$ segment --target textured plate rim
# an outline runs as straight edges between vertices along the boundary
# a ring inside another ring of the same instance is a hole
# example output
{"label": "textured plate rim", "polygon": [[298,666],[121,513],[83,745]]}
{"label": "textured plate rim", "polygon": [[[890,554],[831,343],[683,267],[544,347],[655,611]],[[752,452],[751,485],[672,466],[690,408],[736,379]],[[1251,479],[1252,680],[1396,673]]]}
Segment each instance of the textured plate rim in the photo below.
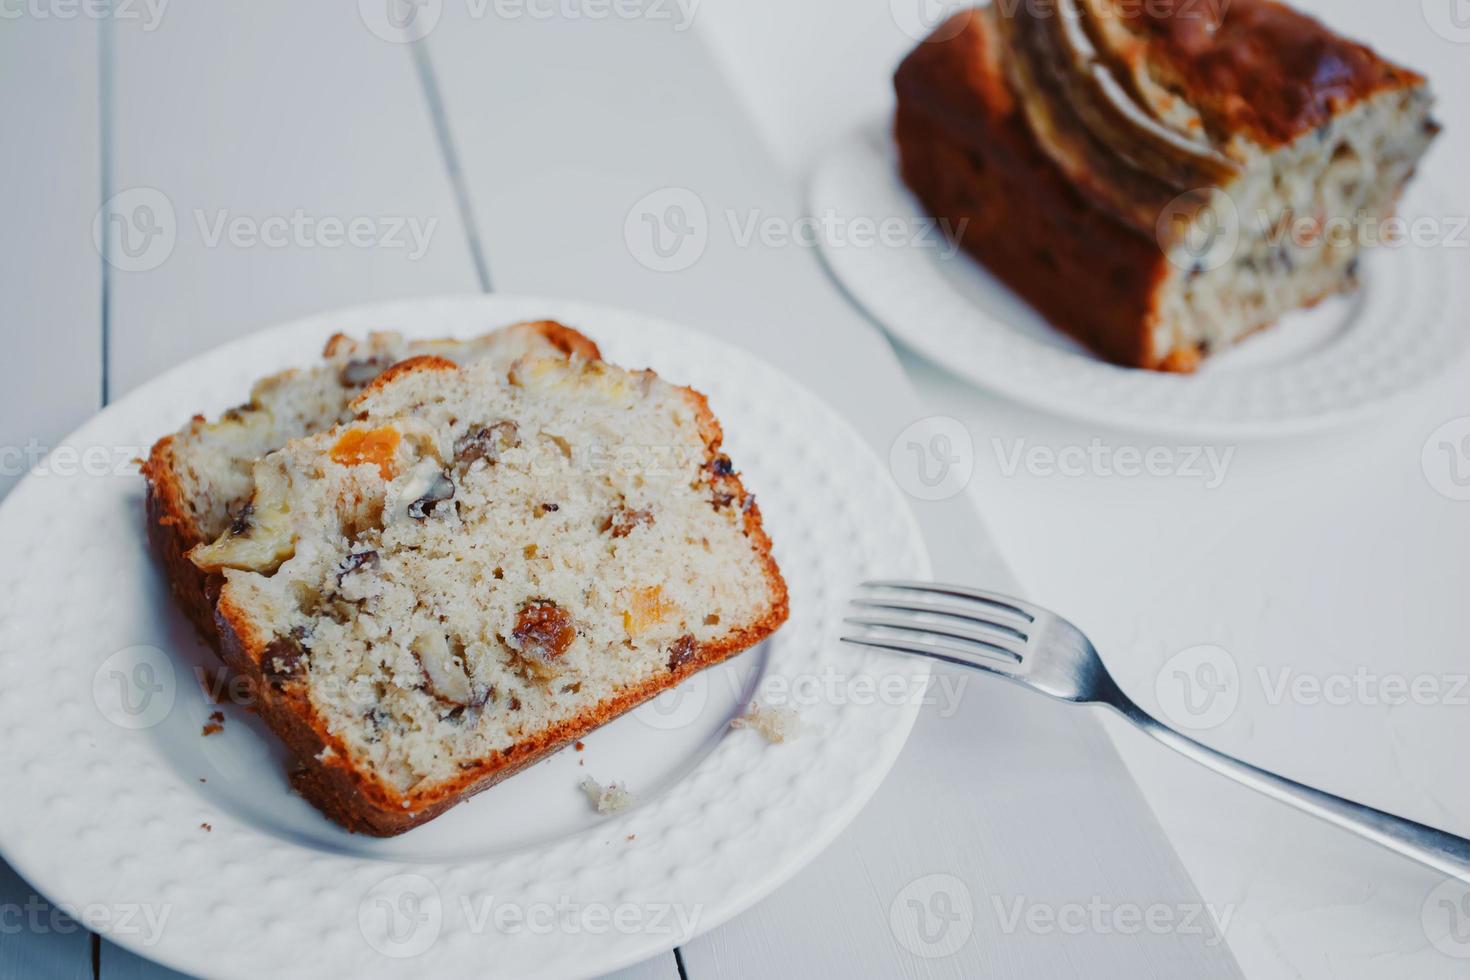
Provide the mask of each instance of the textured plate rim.
{"label": "textured plate rim", "polygon": [[[1077,354],[1040,343],[975,306],[950,285],[922,249],[838,248],[819,238],[822,258],[841,287],[881,326],[904,345],[956,377],[1048,414],[1138,432],[1216,439],[1262,439],[1291,437],[1338,428],[1368,419],[1408,399],[1470,355],[1470,335],[1449,323],[1448,311],[1456,305],[1453,294],[1433,305],[1439,310],[1434,328],[1452,336],[1436,359],[1422,355],[1416,372],[1391,389],[1323,410],[1267,419],[1204,417],[1154,412],[1092,395],[1085,384],[1067,385],[1045,371],[1019,375],[981,359],[956,358],[950,337],[958,330],[973,338],[982,332],[1000,349],[1041,356],[1072,367],[1071,381],[1085,375],[1116,385],[1144,385],[1206,376],[1166,376],[1118,367],[1087,354]],[[912,223],[928,220],[921,206],[898,177],[891,136],[885,123],[874,122],[855,129],[821,155],[808,186],[808,213],[895,216]],[[1415,264],[1415,274],[1428,275],[1465,302],[1470,268],[1455,269],[1446,246],[1411,250],[1428,254]],[[927,288],[939,295],[929,297],[945,309],[949,323],[942,331],[924,327],[934,319],[921,302]],[[1415,197],[1438,205],[1444,198],[1420,179],[1411,188]],[[855,172],[870,185],[855,196],[845,185]],[[955,259],[978,266],[974,259],[960,252]],[[1370,294],[1374,288],[1369,278],[1358,295]],[[1432,325],[1421,320],[1421,332]]]}
{"label": "textured plate rim", "polygon": [[[886,467],[847,422],[804,385],[745,350],[661,318],[586,302],[502,294],[470,294],[375,303],[313,314],[260,330],[201,354],[161,374],[92,417],[56,445],[86,444],[88,433],[146,412],[156,394],[211,360],[269,347],[281,353],[280,364],[299,363],[301,336],[324,330],[365,330],[369,320],[391,328],[431,312],[477,318],[486,327],[539,316],[561,319],[583,328],[598,341],[600,331],[644,329],[692,339],[704,358],[748,367],[814,407],[833,436],[861,449],[863,464],[875,474],[887,475]],[[919,709],[916,701],[884,708],[882,737],[846,786],[839,805],[823,810],[815,827],[803,822],[800,845],[786,849],[781,860],[744,875],[719,903],[706,906],[695,928],[688,935],[628,938],[610,944],[598,959],[568,968],[564,958],[536,975],[592,975],[639,962],[716,927],[760,900],[803,868],[842,832],[876,791],[902,750]],[[58,858],[54,840],[44,847],[11,821],[0,819],[0,851],[24,878],[54,901],[79,907],[106,899],[107,885],[67,881],[67,863],[76,856]],[[176,939],[146,947],[139,941],[99,925],[98,930],[122,946],[172,968],[210,974],[225,966],[229,975],[249,975],[259,964],[220,961],[221,950],[204,956],[197,941],[181,949]],[[915,575],[928,575],[928,556],[912,511],[890,479],[883,481],[898,537],[903,537],[908,554],[895,556]],[[424,863],[329,855],[322,858],[320,850],[278,841],[276,845],[318,857],[310,869],[343,862],[378,878],[394,869],[409,871]],[[27,476],[0,504],[0,538],[38,496],[37,477]],[[35,773],[36,757],[26,757],[23,745],[0,758],[0,773],[18,793]],[[885,670],[921,683],[930,675],[927,663],[880,656]],[[414,972],[429,965],[423,958],[392,960],[372,958],[382,972]],[[446,967],[441,957],[461,955],[465,966],[479,963],[485,949],[460,945],[461,954],[439,952],[434,968]],[[659,802],[659,806],[706,774],[714,752]],[[576,835],[571,842],[622,830],[614,817],[593,833]],[[838,733],[820,738],[823,759],[843,740]],[[491,867],[503,861],[459,861],[446,875],[480,863]],[[236,932],[235,924],[213,925],[222,940]],[[13,707],[20,703],[13,692],[0,700]],[[560,842],[539,849],[546,852],[572,845]],[[196,877],[209,875],[213,868],[192,868]],[[258,830],[246,831],[257,839],[270,839]],[[416,335],[436,332],[412,327]],[[86,663],[86,677],[90,679],[94,667]],[[7,658],[0,644],[0,664]]]}

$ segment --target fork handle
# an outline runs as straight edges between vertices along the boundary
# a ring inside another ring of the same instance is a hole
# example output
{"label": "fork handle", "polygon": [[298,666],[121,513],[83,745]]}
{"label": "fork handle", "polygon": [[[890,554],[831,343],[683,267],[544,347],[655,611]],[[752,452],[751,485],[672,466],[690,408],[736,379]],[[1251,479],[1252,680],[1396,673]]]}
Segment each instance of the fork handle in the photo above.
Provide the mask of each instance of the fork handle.
{"label": "fork handle", "polygon": [[1354,802],[1330,794],[1241,761],[1206,746],[1168,727],[1125,698],[1111,705],[1136,725],[1162,743],[1217,772],[1267,795],[1453,877],[1470,883],[1470,840]]}

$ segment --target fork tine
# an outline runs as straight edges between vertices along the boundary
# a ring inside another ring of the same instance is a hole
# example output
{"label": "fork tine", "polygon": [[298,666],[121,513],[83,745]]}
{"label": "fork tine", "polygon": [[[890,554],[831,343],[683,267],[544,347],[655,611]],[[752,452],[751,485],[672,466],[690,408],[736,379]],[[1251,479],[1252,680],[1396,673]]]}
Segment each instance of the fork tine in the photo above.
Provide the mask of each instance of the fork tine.
{"label": "fork tine", "polygon": [[1030,639],[1026,633],[1010,625],[985,618],[974,610],[955,605],[947,605],[899,599],[879,598],[856,598],[850,601],[855,606],[948,617],[980,625],[1005,634],[1024,643]]}
{"label": "fork tine", "polygon": [[997,637],[984,635],[972,630],[944,625],[929,624],[917,621],[885,617],[858,617],[845,617],[844,622],[854,625],[915,634],[921,637],[951,639],[979,645],[1002,655],[1016,662],[1020,661],[1024,647],[1024,640],[1019,649],[1004,645]]}
{"label": "fork tine", "polygon": [[1015,666],[1017,662],[1013,657],[998,655],[991,651],[978,646],[912,642],[896,638],[887,638],[869,634],[841,636],[839,641],[847,644],[918,656],[982,670],[1008,677],[1015,677],[1006,667]]}
{"label": "fork tine", "polygon": [[864,587],[887,589],[934,594],[972,600],[1015,614],[1031,623],[1037,619],[1035,608],[1015,598],[991,592],[961,586],[906,580],[876,580],[862,583]]}

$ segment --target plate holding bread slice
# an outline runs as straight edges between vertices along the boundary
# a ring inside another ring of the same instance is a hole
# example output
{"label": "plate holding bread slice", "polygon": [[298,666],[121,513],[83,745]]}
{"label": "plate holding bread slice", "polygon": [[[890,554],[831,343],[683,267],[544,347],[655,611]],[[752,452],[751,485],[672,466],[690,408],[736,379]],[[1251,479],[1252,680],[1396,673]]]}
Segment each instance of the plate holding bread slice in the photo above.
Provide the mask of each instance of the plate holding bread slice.
{"label": "plate holding bread slice", "polygon": [[786,621],[788,597],[757,507],[721,447],[722,431],[702,394],[666,383],[651,371],[628,371],[604,362],[595,344],[571,328],[541,320],[518,324],[468,342],[405,342],[393,335],[331,339],[321,367],[272,377],[256,385],[251,401],[210,423],[199,419],[156,445],[147,463],[149,530],[184,610],[249,687],[257,711],[292,751],[294,787],[326,814],[356,832],[389,836],[416,826],[706,667],[758,643]]}

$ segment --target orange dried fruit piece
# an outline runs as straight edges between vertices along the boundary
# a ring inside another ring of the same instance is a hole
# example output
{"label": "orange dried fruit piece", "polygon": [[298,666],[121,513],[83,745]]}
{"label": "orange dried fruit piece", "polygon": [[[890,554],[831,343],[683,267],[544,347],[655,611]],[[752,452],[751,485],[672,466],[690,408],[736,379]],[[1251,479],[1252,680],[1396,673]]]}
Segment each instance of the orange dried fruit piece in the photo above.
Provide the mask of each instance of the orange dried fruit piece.
{"label": "orange dried fruit piece", "polygon": [[672,603],[664,598],[661,585],[637,589],[631,596],[630,608],[623,613],[624,629],[631,635],[636,635],[661,622],[672,609]]}
{"label": "orange dried fruit piece", "polygon": [[382,478],[386,480],[392,479],[396,472],[395,460],[397,449],[401,441],[401,433],[393,427],[382,427],[373,429],[353,429],[343,434],[329,452],[333,461],[344,466],[353,466],[365,463],[376,465]]}

